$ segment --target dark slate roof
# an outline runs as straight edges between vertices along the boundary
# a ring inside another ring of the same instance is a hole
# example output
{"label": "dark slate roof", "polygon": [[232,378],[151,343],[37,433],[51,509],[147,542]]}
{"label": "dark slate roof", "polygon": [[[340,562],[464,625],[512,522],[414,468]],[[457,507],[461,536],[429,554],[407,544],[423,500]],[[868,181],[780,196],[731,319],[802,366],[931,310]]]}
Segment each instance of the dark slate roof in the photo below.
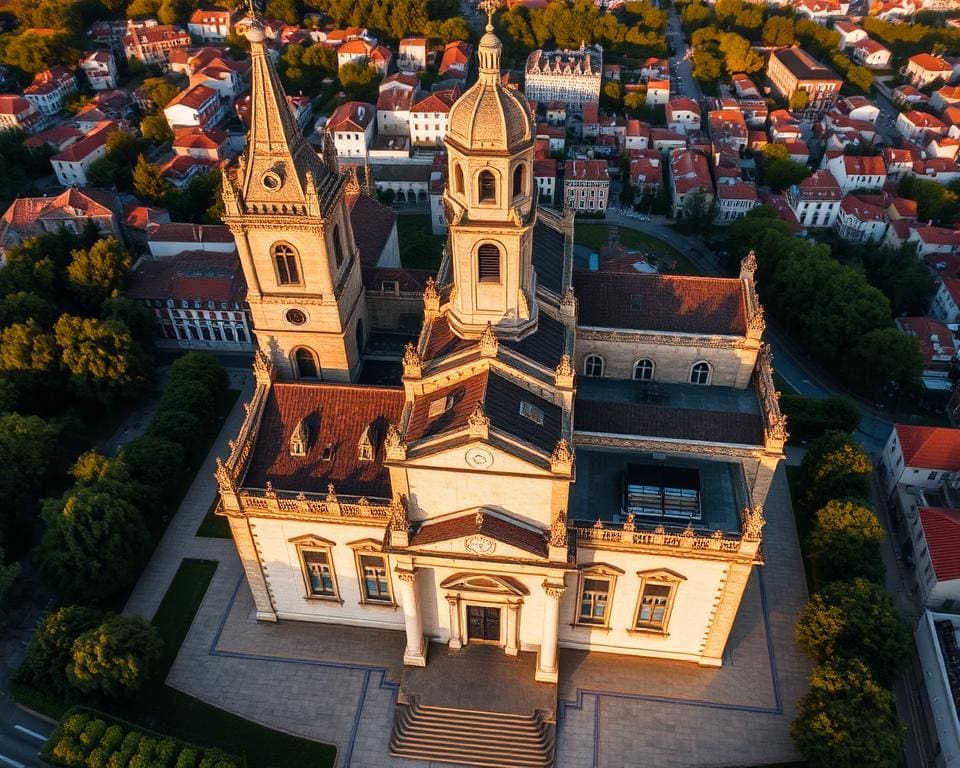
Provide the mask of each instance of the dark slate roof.
{"label": "dark slate roof", "polygon": [[[278,489],[326,494],[328,483],[334,483],[338,494],[384,498],[391,498],[389,474],[383,463],[384,456],[383,441],[388,423],[399,423],[405,397],[402,388],[369,387],[320,384],[274,383],[269,394],[243,486],[264,488],[268,480]],[[310,437],[306,456],[291,456],[289,450],[290,437],[298,423],[305,417],[309,428]],[[364,430],[372,423],[371,437],[377,450],[373,461],[359,461],[357,447]],[[322,461],[323,448],[331,444],[334,450],[331,461]]]}
{"label": "dark slate roof", "polygon": [[562,323],[542,311],[539,314],[537,331],[519,341],[509,341],[501,340],[501,344],[523,356],[550,368],[555,367],[564,351],[565,338],[565,328]]}
{"label": "dark slate roof", "polygon": [[538,283],[559,296],[563,290],[564,242],[564,235],[542,222],[538,222],[534,227],[532,261],[537,274]]}
{"label": "dark slate roof", "polygon": [[728,278],[676,276],[595,272],[575,269],[573,282],[579,308],[578,326],[714,335],[746,335],[746,308],[740,280]]}
{"label": "dark slate roof", "polygon": [[641,404],[577,399],[575,411],[575,431],[638,436],[656,438],[666,438],[749,445],[764,445],[764,435],[761,417],[755,414],[709,411],[666,407],[661,405]]}
{"label": "dark slate roof", "polygon": [[483,515],[478,526],[476,513],[471,513],[434,523],[423,523],[409,540],[410,546],[420,546],[432,543],[465,537],[476,534],[482,534],[501,542],[513,546],[540,557],[548,557],[548,547],[545,533],[533,531],[529,529],[488,513]]}
{"label": "dark slate roof", "polygon": [[434,272],[429,270],[383,267],[374,267],[362,266],[361,271],[365,290],[381,291],[383,282],[397,281],[401,293],[413,293],[422,294],[428,278],[434,276]]}
{"label": "dark slate roof", "polygon": [[397,216],[395,212],[364,193],[346,195],[353,232],[362,266],[376,266],[393,230]]}
{"label": "dark slate roof", "polygon": [[[561,436],[562,412],[559,407],[516,385],[490,370],[428,394],[416,398],[406,431],[407,440],[419,440],[465,429],[477,403],[481,403],[492,427],[549,453]],[[520,404],[524,401],[543,411],[543,425],[539,424],[520,414]],[[429,412],[431,403],[450,397],[451,405],[446,412],[431,418]]]}
{"label": "dark slate roof", "polygon": [[445,315],[440,315],[432,320],[430,331],[424,356],[424,360],[431,360],[439,357],[443,357],[476,346],[477,342],[461,338],[453,333]]}

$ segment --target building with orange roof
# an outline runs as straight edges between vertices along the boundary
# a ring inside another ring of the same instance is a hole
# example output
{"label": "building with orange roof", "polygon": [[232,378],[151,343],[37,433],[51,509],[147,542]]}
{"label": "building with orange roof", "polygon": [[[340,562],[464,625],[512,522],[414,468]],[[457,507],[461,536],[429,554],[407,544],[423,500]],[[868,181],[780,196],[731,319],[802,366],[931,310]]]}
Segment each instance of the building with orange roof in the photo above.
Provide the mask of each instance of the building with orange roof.
{"label": "building with orange roof", "polygon": [[884,238],[888,224],[888,220],[883,207],[858,195],[846,194],[841,202],[834,226],[837,236],[846,241],[857,244],[880,243]]}
{"label": "building with orange roof", "polygon": [[759,204],[757,188],[755,182],[736,179],[726,183],[716,183],[716,210],[715,223],[721,225],[729,224],[743,216]]}
{"label": "building with orange roof", "polygon": [[699,133],[701,128],[701,110],[696,101],[687,97],[678,96],[670,99],[665,106],[665,118],[667,125],[672,131],[690,134]]}
{"label": "building with orange roof", "polygon": [[886,183],[887,175],[886,166],[881,156],[850,155],[839,153],[826,157],[826,166],[839,185],[842,193],[846,194],[854,190],[879,190]]}
{"label": "building with orange roof", "polygon": [[430,93],[416,101],[410,108],[410,139],[413,146],[426,147],[440,147],[447,132],[449,113],[452,106],[459,95],[459,90],[443,90]]}
{"label": "building with orange roof", "polygon": [[81,139],[69,145],[63,150],[51,158],[51,164],[60,184],[67,186],[84,186],[88,184],[86,173],[92,163],[104,157],[106,153],[107,138],[109,134],[123,129],[122,124],[112,121],[105,121],[88,133]]}
{"label": "building with orange roof", "polygon": [[428,63],[429,45],[427,38],[420,36],[410,36],[400,40],[398,48],[397,66],[400,72],[416,72],[426,69]]}
{"label": "building with orange roof", "polygon": [[938,80],[948,84],[953,75],[953,66],[942,58],[928,53],[920,53],[909,57],[904,74],[916,88],[923,88]]}
{"label": "building with orange roof", "polygon": [[166,64],[168,55],[174,50],[191,46],[193,41],[189,33],[182,29],[169,25],[161,25],[150,27],[138,27],[130,23],[127,34],[123,38],[123,48],[128,61],[135,58],[145,64]]}
{"label": "building with orange roof", "polygon": [[441,79],[454,79],[465,81],[469,78],[473,57],[474,49],[472,45],[464,41],[456,40],[446,44],[441,57],[438,73]]}
{"label": "building with orange roof", "polygon": [[[887,493],[891,494],[899,484],[914,489],[934,490],[941,487],[946,475],[960,471],[960,429],[913,425],[895,424],[882,452],[880,475]],[[952,338],[946,342],[953,344]]]}
{"label": "building with orange roof", "polygon": [[79,65],[91,86],[95,90],[107,90],[117,88],[118,71],[113,53],[109,49],[85,52],[80,60]]}
{"label": "building with orange roof", "polygon": [[62,110],[65,100],[69,95],[77,92],[78,88],[77,80],[73,71],[62,65],[57,65],[36,74],[32,82],[24,91],[24,97],[36,106],[38,110],[46,115],[54,115]]}
{"label": "building with orange roof", "polygon": [[198,9],[193,12],[188,21],[187,27],[188,31],[193,38],[202,42],[223,42],[231,32],[237,14],[236,10],[213,9]]}
{"label": "building with orange roof", "polygon": [[46,118],[33,102],[21,96],[14,94],[0,94],[0,130],[15,129],[31,133],[40,129],[45,122]]}
{"label": "building with orange roof", "polygon": [[337,106],[324,128],[332,136],[338,157],[365,159],[375,136],[377,109],[375,105],[364,102],[351,101]]}
{"label": "building with orange roof", "polygon": [[218,91],[205,85],[199,84],[189,87],[180,93],[163,108],[163,112],[172,130],[197,127],[203,128],[215,126],[225,118],[227,113],[227,102],[223,99]]}
{"label": "building with orange roof", "polygon": [[935,109],[941,112],[947,108],[960,106],[960,85],[944,85],[931,95],[930,106]]}
{"label": "building with orange roof", "polygon": [[842,83],[840,78],[832,69],[816,60],[807,52],[799,48],[787,48],[771,53],[767,67],[767,75],[776,91],[785,99],[790,99],[798,89],[806,91],[809,97],[809,103],[798,116],[805,119],[819,118],[833,107],[837,100]]}
{"label": "building with orange roof", "polygon": [[828,170],[817,170],[810,176],[788,190],[786,194],[786,198],[802,226],[806,228],[830,228],[834,226],[838,215],[843,196],[838,183]]}
{"label": "building with orange roof", "polygon": [[869,36],[851,45],[849,51],[851,58],[858,64],[870,69],[883,69],[889,66],[892,56],[892,51]]}
{"label": "building with orange roof", "polygon": [[916,109],[905,112],[901,112],[896,119],[896,128],[900,135],[909,140],[918,140],[930,135],[944,135],[948,127],[937,117],[933,114]]}
{"label": "building with orange roof", "polygon": [[663,171],[663,155],[659,151],[650,149],[633,150],[630,155],[629,180],[638,195],[644,195],[653,196],[659,194],[663,187],[664,176]]}
{"label": "building with orange roof", "polygon": [[713,189],[713,184],[706,155],[700,151],[684,149],[674,149],[669,152],[670,164],[670,180],[672,192],[673,208],[673,216],[678,219],[683,217],[688,198],[697,193],[701,193],[707,205],[711,204],[714,198]]}

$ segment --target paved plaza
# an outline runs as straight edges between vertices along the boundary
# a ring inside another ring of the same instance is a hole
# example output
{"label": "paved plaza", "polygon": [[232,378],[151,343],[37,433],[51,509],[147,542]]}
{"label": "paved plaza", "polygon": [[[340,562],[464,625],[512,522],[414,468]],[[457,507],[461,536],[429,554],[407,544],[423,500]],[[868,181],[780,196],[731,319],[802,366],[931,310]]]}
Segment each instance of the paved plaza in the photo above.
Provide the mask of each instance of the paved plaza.
{"label": "paved plaza", "polygon": [[[557,762],[558,768],[620,768],[624,766],[750,766],[797,760],[787,729],[811,666],[792,640],[793,626],[806,600],[806,589],[785,474],[779,469],[766,504],[768,520],[763,544],[767,565],[753,573],[721,669],[703,669],[692,664],[562,650],[558,713]],[[128,603],[126,611],[152,616],[183,557],[218,560],[217,571],[167,681],[170,685],[214,705],[285,732],[337,745],[339,768],[437,768],[438,764],[396,759],[386,753],[402,668],[404,633],[292,622],[258,624],[231,540],[195,538],[195,532],[214,497],[213,456],[227,454],[226,439],[237,432],[243,413],[239,401]],[[529,674],[518,661],[518,675]]]}

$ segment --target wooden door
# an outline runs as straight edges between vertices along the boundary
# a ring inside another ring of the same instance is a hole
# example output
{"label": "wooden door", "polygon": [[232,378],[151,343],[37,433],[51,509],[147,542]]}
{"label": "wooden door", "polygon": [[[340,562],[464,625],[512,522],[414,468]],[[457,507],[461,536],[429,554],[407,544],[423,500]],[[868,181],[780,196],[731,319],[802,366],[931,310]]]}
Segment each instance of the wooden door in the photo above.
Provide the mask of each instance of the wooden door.
{"label": "wooden door", "polygon": [[473,606],[467,606],[467,632],[468,640],[498,643],[501,637],[500,626],[500,608]]}

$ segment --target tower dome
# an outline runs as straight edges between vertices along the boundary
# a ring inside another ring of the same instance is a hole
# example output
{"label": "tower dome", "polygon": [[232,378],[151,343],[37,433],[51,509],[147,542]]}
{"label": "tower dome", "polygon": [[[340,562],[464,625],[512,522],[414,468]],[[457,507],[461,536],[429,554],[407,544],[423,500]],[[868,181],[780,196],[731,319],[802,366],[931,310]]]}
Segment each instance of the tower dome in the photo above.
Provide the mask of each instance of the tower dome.
{"label": "tower dome", "polygon": [[461,96],[452,107],[449,114],[447,140],[466,153],[475,150],[512,151],[532,142],[535,136],[533,122],[523,96],[513,89],[505,88],[500,81],[501,42],[494,33],[492,24],[489,20],[485,32],[478,45],[479,80]]}

